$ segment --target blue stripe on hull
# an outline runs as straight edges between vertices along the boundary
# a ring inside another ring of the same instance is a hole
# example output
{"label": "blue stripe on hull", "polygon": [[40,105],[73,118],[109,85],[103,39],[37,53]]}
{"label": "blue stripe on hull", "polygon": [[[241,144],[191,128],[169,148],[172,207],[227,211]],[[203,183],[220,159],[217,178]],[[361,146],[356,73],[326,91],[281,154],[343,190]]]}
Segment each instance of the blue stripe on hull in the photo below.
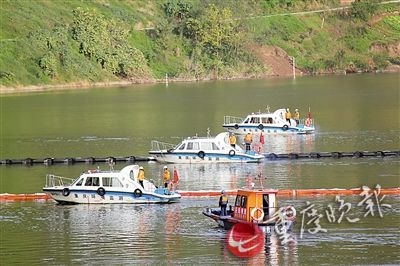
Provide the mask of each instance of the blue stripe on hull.
{"label": "blue stripe on hull", "polygon": [[[209,153],[205,153],[204,159],[205,158],[227,158],[231,160],[238,161],[251,161],[263,159],[261,158],[251,156],[241,155],[237,155],[231,156],[228,154],[219,154]],[[153,154],[162,155],[166,155],[178,157],[180,156],[183,157],[189,156],[187,157],[194,157],[198,158],[198,153],[155,153]],[[186,158],[181,158],[184,159]]]}
{"label": "blue stripe on hull", "polygon": [[[106,189],[106,192],[105,196],[117,196],[117,197],[121,196],[126,197],[137,200],[139,199],[142,200],[170,200],[167,198],[165,198],[160,195],[160,197],[158,197],[154,195],[143,193],[141,197],[135,197],[133,192],[127,192],[107,191]],[[98,195],[96,191],[90,190],[78,190],[70,189],[70,195],[71,193],[78,194],[85,194],[88,196],[94,195]],[[62,189],[59,190],[55,189],[43,189],[43,191],[51,193],[52,192],[62,192]]]}

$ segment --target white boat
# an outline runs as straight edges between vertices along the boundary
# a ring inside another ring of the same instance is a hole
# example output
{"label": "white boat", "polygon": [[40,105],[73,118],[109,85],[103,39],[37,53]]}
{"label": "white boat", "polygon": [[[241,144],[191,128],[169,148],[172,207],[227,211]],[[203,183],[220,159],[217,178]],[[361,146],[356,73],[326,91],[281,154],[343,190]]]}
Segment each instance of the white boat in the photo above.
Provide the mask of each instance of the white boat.
{"label": "white boat", "polygon": [[71,179],[50,174],[46,176],[46,185],[42,190],[58,203],[67,204],[75,204],[79,203],[92,204],[115,203],[166,203],[177,202],[182,197],[177,193],[166,188],[157,188],[151,181],[143,180],[144,189],[136,179],[139,169],[139,165],[129,165],[118,171],[111,170],[107,171],[95,170],[90,170],[82,174],[76,179]]}
{"label": "white boat", "polygon": [[268,112],[261,112],[249,114],[246,118],[243,118],[231,116],[224,116],[224,122],[223,127],[227,129],[230,132],[237,134],[258,133],[273,134],[275,133],[280,134],[284,133],[285,134],[291,133],[300,134],[304,134],[313,133],[315,130],[313,119],[311,119],[310,112],[308,118],[299,120],[299,124],[298,125],[294,119],[290,119],[290,124],[285,118],[286,109],[279,109],[272,113]]}
{"label": "white boat", "polygon": [[228,139],[229,135],[227,132],[223,132],[214,137],[190,137],[185,139],[177,145],[156,141],[152,141],[152,150],[148,153],[154,156],[157,161],[165,163],[214,163],[237,162],[259,162],[265,158],[263,156],[253,151],[244,151],[238,144],[234,148],[228,144]]}

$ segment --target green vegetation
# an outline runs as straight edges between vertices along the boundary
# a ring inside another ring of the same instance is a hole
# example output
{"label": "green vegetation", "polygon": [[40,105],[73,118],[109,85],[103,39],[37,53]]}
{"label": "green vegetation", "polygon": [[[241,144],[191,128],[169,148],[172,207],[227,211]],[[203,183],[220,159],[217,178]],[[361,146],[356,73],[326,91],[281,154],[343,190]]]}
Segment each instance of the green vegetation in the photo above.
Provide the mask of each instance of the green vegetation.
{"label": "green vegetation", "polygon": [[308,14],[304,15],[268,16],[276,14],[321,9],[339,6],[339,1],[321,0],[308,1],[294,0],[262,0],[258,1],[169,0],[155,1],[135,0],[47,1],[2,0],[0,7],[0,86],[18,86],[42,84],[55,84],[86,81],[90,82],[128,80],[137,81],[164,77],[166,73],[173,78],[196,79],[242,77],[268,74],[268,63],[253,51],[278,46],[290,56],[296,57],[298,67],[309,73],[326,73],[348,71],[370,71],[385,69],[391,65],[399,65],[400,57],[398,49],[391,49],[398,46],[400,34],[399,6],[395,4],[381,5],[375,0],[355,1],[350,8],[340,11]]}

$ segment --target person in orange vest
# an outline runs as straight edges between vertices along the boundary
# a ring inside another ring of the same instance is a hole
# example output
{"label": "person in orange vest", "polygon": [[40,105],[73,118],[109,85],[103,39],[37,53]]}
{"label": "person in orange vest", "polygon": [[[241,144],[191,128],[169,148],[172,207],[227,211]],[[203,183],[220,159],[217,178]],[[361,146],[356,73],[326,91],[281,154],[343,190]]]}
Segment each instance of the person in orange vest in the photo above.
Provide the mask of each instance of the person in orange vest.
{"label": "person in orange vest", "polygon": [[291,125],[290,121],[291,117],[291,114],[288,107],[286,110],[285,116],[286,120],[289,124],[290,125]]}
{"label": "person in orange vest", "polygon": [[221,194],[219,201],[219,205],[221,208],[221,216],[227,216],[227,210],[226,210],[228,202],[228,198],[225,191],[223,190],[222,189]]}
{"label": "person in orange vest", "polygon": [[167,166],[164,166],[163,177],[164,183],[164,187],[167,188],[170,181],[170,173]]}
{"label": "person in orange vest", "polygon": [[251,146],[253,139],[252,135],[250,132],[246,134],[244,138],[244,140],[246,147],[246,151],[250,151],[251,150]]}
{"label": "person in orange vest", "polygon": [[295,109],[294,118],[294,119],[296,122],[296,126],[299,125],[300,114],[299,113],[298,109]]}
{"label": "person in orange vest", "polygon": [[235,148],[236,144],[236,138],[234,134],[235,133],[230,133],[229,140],[230,145],[234,148]]}
{"label": "person in orange vest", "polygon": [[145,177],[144,169],[141,165],[139,168],[139,170],[138,174],[137,179],[141,186],[144,188],[143,179],[144,181]]}

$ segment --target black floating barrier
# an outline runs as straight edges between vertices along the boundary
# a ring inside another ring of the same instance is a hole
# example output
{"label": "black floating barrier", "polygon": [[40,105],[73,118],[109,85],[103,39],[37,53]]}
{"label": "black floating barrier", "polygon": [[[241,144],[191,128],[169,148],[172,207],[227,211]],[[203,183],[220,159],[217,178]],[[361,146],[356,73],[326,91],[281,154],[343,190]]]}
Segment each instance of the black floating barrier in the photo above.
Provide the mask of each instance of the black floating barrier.
{"label": "black floating barrier", "polygon": [[126,161],[131,162],[129,163],[134,163],[136,161],[136,157],[134,156],[128,156],[130,157],[126,157]]}
{"label": "black floating barrier", "polygon": [[[42,159],[36,159],[28,158],[20,160],[8,159],[4,159],[0,160],[0,165],[7,165],[22,164],[28,166],[35,164],[41,163],[49,166],[54,164],[63,163],[69,165],[77,163],[83,163],[92,164],[100,162],[108,163],[125,162],[132,163],[137,162],[156,161],[155,157],[137,157],[133,156],[121,157],[114,157],[112,156],[104,158],[98,158],[90,157],[84,158],[80,157],[72,158],[73,157],[65,158],[53,158],[49,157]],[[269,160],[288,159],[294,160],[297,159],[305,159],[309,158],[313,159],[326,158],[352,158],[373,157],[400,156],[400,151],[388,151],[373,151],[372,152],[366,151],[342,152],[322,152],[300,153],[286,153],[278,154],[274,153],[264,154],[265,158]]]}
{"label": "black floating barrier", "polygon": [[27,165],[33,165],[33,159],[31,158],[27,158],[23,160],[22,159],[22,164]]}
{"label": "black floating barrier", "polygon": [[65,158],[63,161],[65,164],[70,165],[74,164],[75,163],[75,159],[73,158]]}
{"label": "black floating barrier", "polygon": [[110,163],[114,163],[115,164],[117,160],[115,159],[117,158],[112,157],[108,157],[106,160],[106,162],[112,164]]}
{"label": "black floating barrier", "polygon": [[54,159],[52,158],[45,158],[43,161],[44,164],[47,165],[53,165],[54,163]]}
{"label": "black floating barrier", "polygon": [[341,158],[342,157],[342,153],[340,152],[332,152],[331,155],[333,158]]}
{"label": "black floating barrier", "polygon": [[322,156],[320,154],[316,152],[313,152],[309,154],[309,157],[312,158],[319,158]]}
{"label": "black floating barrier", "polygon": [[94,164],[96,161],[97,160],[93,157],[89,157],[85,159],[85,163],[90,164]]}

